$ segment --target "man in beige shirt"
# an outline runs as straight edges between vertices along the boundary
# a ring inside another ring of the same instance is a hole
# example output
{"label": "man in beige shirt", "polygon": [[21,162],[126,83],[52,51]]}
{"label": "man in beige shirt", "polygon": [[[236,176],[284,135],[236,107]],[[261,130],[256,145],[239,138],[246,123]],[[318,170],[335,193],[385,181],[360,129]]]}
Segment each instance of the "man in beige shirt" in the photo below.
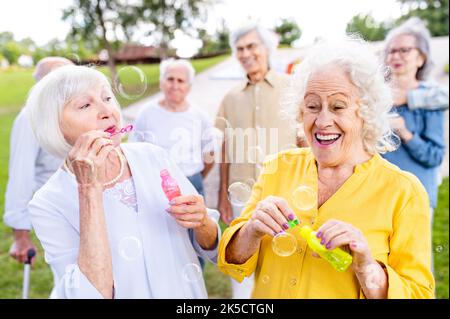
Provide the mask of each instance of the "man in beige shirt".
{"label": "man in beige shirt", "polygon": [[[220,165],[219,210],[223,221],[228,224],[235,218],[239,216],[245,204],[246,194],[238,194],[238,198],[230,203],[228,195],[228,189],[231,184],[237,185],[238,193],[245,192],[245,187],[249,189],[258,177],[264,157],[284,149],[296,147],[296,138],[295,129],[280,115],[280,98],[289,81],[288,74],[278,74],[270,68],[270,58],[277,46],[277,41],[274,34],[260,26],[252,24],[235,31],[230,38],[230,44],[236,56],[247,75],[247,79],[231,90],[224,98],[221,104],[216,122],[216,126],[224,132],[224,141],[222,145],[222,160]],[[250,298],[254,280],[252,276],[239,283],[231,279],[233,298]]]}
{"label": "man in beige shirt", "polygon": [[222,148],[222,162],[220,166],[220,186],[218,207],[223,221],[228,224],[239,215],[243,207],[233,206],[228,197],[228,186],[236,182],[251,184],[256,180],[259,174],[262,162],[265,156],[276,153],[285,149],[296,147],[296,136],[294,127],[285,120],[280,112],[280,99],[284,88],[288,85],[289,75],[285,74],[278,74],[270,68],[270,56],[276,48],[276,40],[274,35],[267,30],[257,25],[250,25],[234,32],[230,39],[230,43],[236,56],[247,75],[247,79],[235,87],[224,97],[219,110],[216,126],[224,132],[225,139]]}

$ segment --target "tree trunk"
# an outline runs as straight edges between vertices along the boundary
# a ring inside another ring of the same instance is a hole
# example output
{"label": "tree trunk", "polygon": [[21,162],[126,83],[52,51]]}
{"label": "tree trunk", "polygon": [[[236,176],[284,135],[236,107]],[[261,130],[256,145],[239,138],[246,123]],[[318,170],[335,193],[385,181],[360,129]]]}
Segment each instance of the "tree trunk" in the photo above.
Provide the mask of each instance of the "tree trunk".
{"label": "tree trunk", "polygon": [[104,44],[106,51],[107,49],[108,55],[108,59],[107,64],[109,69],[110,69],[112,81],[114,82],[117,74],[116,69],[114,58],[114,52],[111,46],[111,45],[107,39],[106,34],[107,32],[104,19],[103,16],[103,11],[100,4],[101,0],[97,0],[96,5],[96,11],[100,24],[102,31],[102,37]]}

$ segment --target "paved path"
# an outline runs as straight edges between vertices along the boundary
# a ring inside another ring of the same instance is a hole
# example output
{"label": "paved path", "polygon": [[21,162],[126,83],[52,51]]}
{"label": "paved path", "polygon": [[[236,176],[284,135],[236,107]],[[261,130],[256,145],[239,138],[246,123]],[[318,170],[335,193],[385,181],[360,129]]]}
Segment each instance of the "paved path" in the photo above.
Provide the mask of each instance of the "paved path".
{"label": "paved path", "polygon": [[[196,105],[200,108],[214,120],[217,112],[221,101],[225,94],[242,79],[244,75],[237,61],[232,57],[197,75],[194,81],[191,92],[188,98],[191,103]],[[449,60],[448,50],[449,48],[449,37],[434,38],[431,47],[435,64],[431,77],[448,87],[449,85],[449,76],[443,73],[444,66]],[[216,207],[217,203],[217,199],[219,175],[218,165],[215,166],[205,181],[206,197],[205,195],[206,202],[209,207]],[[288,63],[296,58],[304,56],[307,52],[307,49],[284,49],[278,51],[275,56],[275,60],[279,62],[274,68],[282,72]],[[140,101],[130,106],[124,110],[124,120],[131,123],[142,107],[155,100],[161,99],[161,92]],[[449,129],[448,110],[447,112],[445,130],[447,149],[445,160],[442,166],[442,176],[449,176],[449,154],[448,150],[449,142]],[[380,50],[382,43],[374,43],[373,45],[375,50]]]}

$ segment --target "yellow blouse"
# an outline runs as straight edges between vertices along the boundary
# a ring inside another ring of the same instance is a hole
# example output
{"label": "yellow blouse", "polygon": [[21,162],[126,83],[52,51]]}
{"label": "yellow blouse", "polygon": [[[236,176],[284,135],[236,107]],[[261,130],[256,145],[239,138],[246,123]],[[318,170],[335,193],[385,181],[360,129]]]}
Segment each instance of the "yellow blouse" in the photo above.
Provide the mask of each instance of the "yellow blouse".
{"label": "yellow blouse", "polygon": [[312,252],[299,234],[299,226],[289,230],[297,239],[297,250],[292,256],[280,257],[272,251],[272,237],[265,236],[258,251],[243,264],[230,264],[225,261],[225,250],[234,233],[248,221],[258,202],[270,195],[283,197],[294,210],[302,225],[309,225],[316,229],[329,219],[336,219],[352,224],[363,233],[369,245],[373,258],[385,265],[388,276],[388,298],[434,298],[434,280],[431,270],[431,250],[430,215],[428,198],[425,190],[416,177],[399,169],[376,154],[368,161],[355,167],[354,174],[319,208],[315,207],[308,211],[300,211],[293,206],[292,192],[301,185],[308,185],[317,191],[318,179],[315,159],[309,148],[284,151],[277,154],[265,161],[263,171],[253,189],[251,198],[240,216],[225,231],[220,241],[218,265],[221,271],[239,281],[255,272],[255,286],[252,294],[252,298],[365,298],[360,285],[351,267],[345,272],[337,272],[327,261],[312,256]]}

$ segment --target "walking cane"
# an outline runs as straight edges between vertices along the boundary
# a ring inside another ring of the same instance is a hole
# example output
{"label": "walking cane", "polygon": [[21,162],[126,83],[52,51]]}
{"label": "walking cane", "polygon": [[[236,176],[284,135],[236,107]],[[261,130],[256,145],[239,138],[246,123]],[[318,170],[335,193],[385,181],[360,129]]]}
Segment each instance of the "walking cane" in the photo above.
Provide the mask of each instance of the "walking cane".
{"label": "walking cane", "polygon": [[30,277],[31,261],[34,256],[35,256],[36,252],[34,249],[29,249],[27,252],[27,260],[24,265],[23,287],[22,295],[22,299],[28,299],[29,285]]}

